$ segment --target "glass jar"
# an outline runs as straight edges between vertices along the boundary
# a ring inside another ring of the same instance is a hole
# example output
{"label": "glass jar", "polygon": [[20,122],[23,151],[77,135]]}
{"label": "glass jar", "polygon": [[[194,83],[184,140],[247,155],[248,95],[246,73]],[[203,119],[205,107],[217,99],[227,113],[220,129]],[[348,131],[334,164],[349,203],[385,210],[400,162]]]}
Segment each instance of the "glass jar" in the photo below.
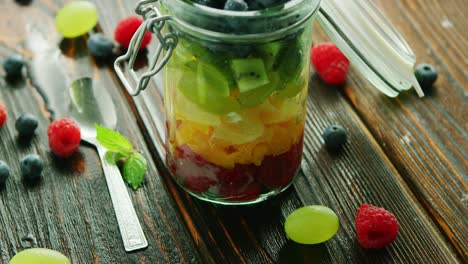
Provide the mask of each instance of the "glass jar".
{"label": "glass jar", "polygon": [[[292,0],[272,8],[258,11],[235,12],[216,9],[196,4],[189,0],[161,0],[152,5],[157,0],[142,0],[136,10],[146,21],[135,34],[127,54],[116,61],[115,69],[130,93],[136,96],[148,83],[150,78],[162,69],[164,92],[166,162],[174,180],[185,190],[197,198],[219,204],[251,204],[265,200],[282,192],[292,183],[300,167],[302,153],[309,74],[309,62],[313,20],[319,13],[319,21],[332,38],[373,84],[390,96],[396,96],[400,91],[409,89],[415,80],[411,70],[415,57],[404,41],[385,23],[369,0],[329,0],[320,4],[321,0]],[[147,28],[158,37],[160,44],[155,54],[157,59],[150,66],[150,70],[138,78],[132,69],[136,53]],[[126,60],[130,62],[128,67],[138,87],[134,91],[119,66]],[[375,43],[370,35],[380,39]],[[386,58],[382,61],[382,50]]]}
{"label": "glass jar", "polygon": [[176,182],[191,194],[201,199],[224,204],[240,204],[253,203],[264,200],[283,191],[292,183],[301,162],[309,73],[309,58],[312,29],[312,15],[318,4],[318,0],[292,1],[284,7],[263,12],[230,12],[196,5],[188,2],[170,0],[161,2],[161,12],[171,15],[175,21],[170,24],[171,32],[178,37],[178,43],[163,71],[165,83],[164,93],[167,129],[167,164]]}

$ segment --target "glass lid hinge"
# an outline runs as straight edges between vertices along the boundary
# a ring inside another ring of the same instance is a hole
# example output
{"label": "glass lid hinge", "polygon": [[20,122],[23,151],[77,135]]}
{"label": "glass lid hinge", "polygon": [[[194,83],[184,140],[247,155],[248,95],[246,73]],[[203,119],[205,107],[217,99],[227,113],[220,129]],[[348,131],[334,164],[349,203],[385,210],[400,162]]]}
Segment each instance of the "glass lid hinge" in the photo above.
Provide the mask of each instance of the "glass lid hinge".
{"label": "glass lid hinge", "polygon": [[[163,34],[163,29],[168,21],[172,19],[171,16],[163,15],[153,3],[159,0],[144,0],[139,2],[136,9],[136,13],[142,16],[144,20],[133,36],[126,53],[115,60],[114,64],[114,68],[118,76],[121,80],[129,94],[133,96],[137,95],[146,88],[152,76],[153,76],[161,70],[171,57],[172,53],[178,42],[177,36],[171,32]],[[138,75],[135,69],[135,62],[144,37],[147,30],[156,36],[159,43],[152,57],[149,62],[149,70]],[[129,79],[125,73],[131,76]]]}

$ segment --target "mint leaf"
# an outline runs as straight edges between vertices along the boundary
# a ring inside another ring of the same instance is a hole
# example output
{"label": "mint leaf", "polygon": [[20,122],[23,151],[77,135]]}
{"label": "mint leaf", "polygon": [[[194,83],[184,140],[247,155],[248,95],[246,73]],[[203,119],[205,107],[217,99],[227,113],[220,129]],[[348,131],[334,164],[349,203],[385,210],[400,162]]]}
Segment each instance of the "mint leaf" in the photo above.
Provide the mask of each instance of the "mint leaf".
{"label": "mint leaf", "polygon": [[128,156],[129,155],[125,155],[119,152],[118,153],[107,151],[105,155],[105,159],[109,164],[113,164],[118,165],[117,162],[121,159],[123,158],[125,160]]}
{"label": "mint leaf", "polygon": [[129,157],[128,156],[128,155],[123,154],[119,152],[120,153],[115,153],[114,156],[114,161],[117,162],[118,160],[123,158],[124,160]]}
{"label": "mint leaf", "polygon": [[112,164],[117,164],[118,159],[124,158],[125,160],[122,171],[122,176],[125,182],[135,190],[140,187],[144,180],[147,168],[147,162],[144,156],[134,150],[132,144],[123,136],[117,132],[102,126],[96,125],[95,126],[97,133],[96,138],[100,144],[108,150],[105,156],[106,161]]}
{"label": "mint leaf", "polygon": [[96,138],[100,144],[108,150],[108,151],[113,152],[121,153],[125,155],[129,155],[133,153],[133,147],[131,143],[122,135],[115,131],[99,125],[95,125],[96,130],[97,134]]}
{"label": "mint leaf", "polygon": [[141,185],[143,183],[147,168],[147,162],[144,156],[137,152],[131,154],[124,164],[123,171],[123,178],[134,190],[138,189]]}
{"label": "mint leaf", "polygon": [[110,164],[115,164],[115,153],[107,151],[104,157],[106,161]]}

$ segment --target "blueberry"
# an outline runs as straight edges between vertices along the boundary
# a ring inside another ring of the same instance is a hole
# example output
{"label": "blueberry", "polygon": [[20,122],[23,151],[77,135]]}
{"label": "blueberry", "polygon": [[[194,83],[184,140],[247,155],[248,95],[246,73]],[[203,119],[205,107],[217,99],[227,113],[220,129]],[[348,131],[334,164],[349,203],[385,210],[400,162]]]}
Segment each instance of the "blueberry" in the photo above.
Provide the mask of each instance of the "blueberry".
{"label": "blueberry", "polygon": [[40,179],[42,175],[42,172],[44,167],[44,163],[40,158],[40,157],[34,154],[30,154],[21,159],[20,162],[20,167],[23,178],[27,181],[36,181]]}
{"label": "blueberry", "polygon": [[330,149],[335,150],[340,148],[346,143],[347,139],[347,135],[346,131],[342,126],[336,125],[332,125],[325,130],[323,134],[323,138],[327,147]]}
{"label": "blueberry", "polygon": [[237,11],[245,11],[249,8],[247,4],[244,0],[228,0],[225,2],[224,9],[224,10]]}
{"label": "blueberry", "polygon": [[250,10],[259,10],[269,8],[282,4],[286,3],[289,0],[248,0],[247,2]]}
{"label": "blueberry", "polygon": [[9,167],[5,162],[0,160],[0,186],[4,185],[4,184],[10,175],[10,171]]}
{"label": "blueberry", "polygon": [[104,59],[112,57],[114,53],[113,51],[114,49],[114,43],[108,38],[102,34],[100,33],[96,33],[98,34],[94,34],[88,39],[87,46],[90,53],[98,59]]}
{"label": "blueberry", "polygon": [[247,4],[248,4],[249,10],[259,10],[264,9],[263,5],[256,0],[246,0]]}
{"label": "blueberry", "polygon": [[238,45],[229,51],[230,55],[236,58],[244,58],[251,54],[253,52],[254,48],[254,46],[244,45]]}
{"label": "blueberry", "polygon": [[217,53],[226,53],[236,58],[244,58],[251,54],[255,47],[247,44],[236,44],[236,45],[220,43],[210,42],[206,42],[205,41],[204,46],[206,46],[208,50],[216,54]]}
{"label": "blueberry", "polygon": [[20,5],[28,5],[33,1],[31,0],[16,0],[14,1]]}
{"label": "blueberry", "polygon": [[25,64],[25,63],[21,56],[17,55],[12,55],[12,56],[6,59],[3,63],[3,67],[5,71],[7,78],[17,78],[21,77],[22,73],[22,70]]}
{"label": "blueberry", "polygon": [[433,85],[437,79],[438,75],[436,70],[432,65],[428,64],[420,64],[416,66],[415,71],[415,75],[422,89],[426,90],[432,88]]}
{"label": "blueberry", "polygon": [[222,1],[216,0],[193,0],[193,4],[194,3],[210,7],[216,8],[220,8],[222,4]]}
{"label": "blueberry", "polygon": [[16,121],[15,126],[18,132],[20,137],[30,137],[34,134],[36,129],[38,126],[38,121],[36,117],[28,113],[25,113],[20,116]]}

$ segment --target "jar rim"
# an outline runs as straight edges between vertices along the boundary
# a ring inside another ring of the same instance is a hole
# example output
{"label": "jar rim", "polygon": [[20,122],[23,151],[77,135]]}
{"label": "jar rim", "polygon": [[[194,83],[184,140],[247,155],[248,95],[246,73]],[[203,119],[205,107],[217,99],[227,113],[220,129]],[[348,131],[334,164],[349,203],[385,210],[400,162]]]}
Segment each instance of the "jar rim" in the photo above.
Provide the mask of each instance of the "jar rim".
{"label": "jar rim", "polygon": [[192,24],[182,18],[172,15],[171,18],[178,26],[182,27],[184,31],[189,32],[194,35],[209,37],[215,40],[239,42],[248,41],[255,39],[272,39],[276,38],[280,35],[287,34],[296,28],[307,22],[314,14],[318,13],[321,0],[292,0],[282,5],[278,5],[282,8],[272,8],[263,10],[243,11],[243,12],[218,9],[188,2],[183,0],[167,0],[165,5],[170,5],[181,9],[188,13],[197,13],[201,16],[208,16],[231,17],[234,19],[247,19],[258,18],[267,19],[270,17],[280,17],[289,13],[299,10],[307,4],[310,4],[310,11],[300,19],[294,23],[282,28],[272,31],[253,33],[234,33],[220,32],[200,27]]}
{"label": "jar rim", "polygon": [[[277,15],[284,12],[288,12],[307,0],[292,0],[287,2],[282,5],[278,5],[278,6],[262,10],[241,11],[234,11],[214,8],[195,3],[182,0],[171,0],[169,1],[179,2],[185,8],[190,9],[187,11],[194,11],[198,12],[202,11],[208,15],[217,15],[235,17],[237,18],[242,17],[248,17],[250,18],[258,16],[273,15]],[[274,12],[279,6],[283,7],[277,11],[279,12]],[[317,1],[317,5],[319,6],[320,1]]]}

